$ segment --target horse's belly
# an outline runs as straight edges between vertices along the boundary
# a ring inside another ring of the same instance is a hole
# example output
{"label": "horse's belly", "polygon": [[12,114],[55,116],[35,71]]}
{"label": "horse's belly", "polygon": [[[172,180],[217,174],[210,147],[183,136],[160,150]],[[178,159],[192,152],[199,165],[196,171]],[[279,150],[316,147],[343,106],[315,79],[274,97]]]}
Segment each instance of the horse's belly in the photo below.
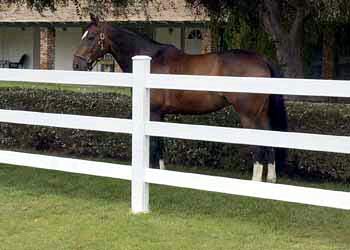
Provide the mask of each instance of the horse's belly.
{"label": "horse's belly", "polygon": [[[153,107],[158,106],[158,109],[164,113],[173,114],[201,114],[216,111],[228,105],[225,97],[219,94],[215,93],[195,91],[179,91],[168,90],[164,91],[159,91],[156,95],[152,95],[153,102]],[[158,101],[158,104],[154,103]]]}

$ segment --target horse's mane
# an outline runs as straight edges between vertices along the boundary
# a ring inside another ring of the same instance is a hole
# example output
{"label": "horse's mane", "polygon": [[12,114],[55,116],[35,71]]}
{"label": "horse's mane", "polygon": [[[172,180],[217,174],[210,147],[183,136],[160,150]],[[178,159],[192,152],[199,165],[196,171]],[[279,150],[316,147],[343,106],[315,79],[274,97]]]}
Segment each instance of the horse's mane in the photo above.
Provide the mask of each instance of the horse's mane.
{"label": "horse's mane", "polygon": [[156,41],[151,38],[146,34],[139,31],[129,30],[124,28],[120,28],[121,30],[125,30],[124,31],[129,33],[129,34],[138,36],[149,42],[159,45],[166,45],[161,43],[160,43]]}
{"label": "horse's mane", "polygon": [[93,26],[95,26],[97,25],[93,22],[91,22],[86,25],[85,30],[86,30]]}
{"label": "horse's mane", "polygon": [[125,28],[119,27],[117,27],[113,25],[111,25],[112,27],[123,31],[124,32],[129,34],[130,36],[143,39],[145,41],[153,44],[156,45],[167,47],[171,47],[174,46],[170,44],[166,44],[158,42],[149,37],[148,35],[139,31],[130,30]]}
{"label": "horse's mane", "polygon": [[236,54],[247,55],[260,56],[257,52],[249,50],[243,49],[239,49],[233,48],[235,49],[232,49],[225,51],[220,52],[219,54],[228,54],[226,53]]}
{"label": "horse's mane", "polygon": [[[175,46],[171,44],[166,44],[158,42],[149,37],[147,34],[137,31],[127,29],[122,27],[118,27],[115,25],[105,22],[105,24],[107,24],[114,29],[117,29],[123,31],[123,33],[127,33],[130,36],[135,38],[135,40],[139,40],[141,39],[148,43],[150,43],[154,45],[159,46],[163,48],[175,48]],[[91,22],[89,23],[88,23],[85,29],[87,30],[88,29],[93,26],[96,26],[96,23],[92,22]]]}

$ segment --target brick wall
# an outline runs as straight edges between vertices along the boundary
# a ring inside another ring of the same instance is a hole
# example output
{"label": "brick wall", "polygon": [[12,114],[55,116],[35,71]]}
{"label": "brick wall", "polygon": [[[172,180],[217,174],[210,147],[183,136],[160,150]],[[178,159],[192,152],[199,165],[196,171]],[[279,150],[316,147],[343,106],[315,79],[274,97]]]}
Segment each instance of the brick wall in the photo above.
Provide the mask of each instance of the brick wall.
{"label": "brick wall", "polygon": [[41,28],[40,31],[40,69],[54,69],[55,53],[55,29],[53,28]]}

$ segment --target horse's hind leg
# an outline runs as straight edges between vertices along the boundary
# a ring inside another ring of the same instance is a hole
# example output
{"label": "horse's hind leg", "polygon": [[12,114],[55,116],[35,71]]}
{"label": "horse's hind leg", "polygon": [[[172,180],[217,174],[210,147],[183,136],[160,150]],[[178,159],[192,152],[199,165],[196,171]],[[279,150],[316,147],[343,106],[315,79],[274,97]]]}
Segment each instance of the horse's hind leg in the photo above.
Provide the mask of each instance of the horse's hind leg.
{"label": "horse's hind leg", "polygon": [[[254,163],[252,180],[257,181],[263,181],[264,166],[267,166],[267,172],[266,181],[276,183],[276,180],[275,155],[273,147],[254,146],[253,155],[253,161]],[[270,129],[270,119],[269,121],[267,106],[268,108],[268,102],[266,99],[259,108],[254,112],[246,112],[249,110],[242,109],[243,107],[239,110],[241,123],[244,128],[257,129]]]}
{"label": "horse's hind leg", "polygon": [[267,164],[267,172],[266,181],[268,182],[275,183],[276,181],[276,172],[274,158],[274,152],[273,148],[269,147],[255,146],[255,149],[253,155],[253,159],[254,163],[252,180],[255,181],[263,181],[264,168]]}
{"label": "horse's hind leg", "polygon": [[[271,183],[275,183],[277,182],[276,165],[275,161],[271,161],[273,162],[268,163],[268,169],[266,181]],[[273,156],[275,155],[274,150],[275,149],[271,149],[273,150]],[[273,158],[274,160],[274,157]]]}

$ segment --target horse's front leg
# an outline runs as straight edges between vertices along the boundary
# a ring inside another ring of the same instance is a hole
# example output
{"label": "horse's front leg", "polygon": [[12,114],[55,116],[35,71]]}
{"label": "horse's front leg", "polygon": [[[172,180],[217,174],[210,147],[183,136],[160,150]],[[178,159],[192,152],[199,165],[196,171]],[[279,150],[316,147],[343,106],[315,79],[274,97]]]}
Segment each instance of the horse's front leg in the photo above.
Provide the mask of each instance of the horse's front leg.
{"label": "horse's front leg", "polygon": [[[151,138],[150,145],[150,164],[151,168],[156,168],[165,169],[163,153],[164,147],[163,138],[157,137],[153,137],[155,138]],[[151,112],[151,121],[162,121],[163,119],[163,115],[157,112]]]}
{"label": "horse's front leg", "polygon": [[152,168],[156,168],[165,169],[163,154],[163,143],[162,139],[164,138],[155,137],[150,139],[150,167]]}

